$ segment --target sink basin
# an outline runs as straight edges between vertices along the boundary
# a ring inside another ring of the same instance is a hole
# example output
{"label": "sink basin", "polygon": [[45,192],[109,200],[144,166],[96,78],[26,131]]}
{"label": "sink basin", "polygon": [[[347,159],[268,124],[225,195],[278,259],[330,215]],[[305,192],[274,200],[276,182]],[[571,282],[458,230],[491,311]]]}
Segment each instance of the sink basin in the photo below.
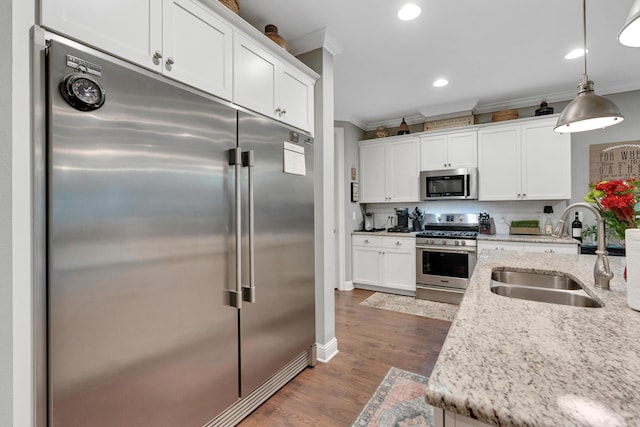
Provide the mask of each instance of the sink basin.
{"label": "sink basin", "polygon": [[492,273],[492,279],[497,282],[544,288],[554,289],[577,290],[583,289],[581,285],[574,280],[572,278],[554,273],[536,273],[507,270],[494,270]]}
{"label": "sink basin", "polygon": [[581,307],[602,307],[603,305],[596,299],[587,294],[580,283],[568,276],[553,272],[527,272],[498,268],[492,271],[492,278],[490,290],[495,294],[511,298]]}
{"label": "sink basin", "polygon": [[602,307],[602,304],[582,291],[567,291],[552,289],[540,288],[528,286],[508,285],[491,285],[491,291],[495,294],[508,297],[533,301],[583,307]]}

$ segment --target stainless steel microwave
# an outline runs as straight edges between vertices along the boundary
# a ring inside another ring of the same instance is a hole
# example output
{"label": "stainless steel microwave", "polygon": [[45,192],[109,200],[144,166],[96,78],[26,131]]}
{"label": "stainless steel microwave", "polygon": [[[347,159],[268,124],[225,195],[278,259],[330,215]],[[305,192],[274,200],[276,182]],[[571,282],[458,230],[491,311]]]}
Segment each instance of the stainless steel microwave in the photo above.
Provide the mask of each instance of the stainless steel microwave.
{"label": "stainless steel microwave", "polygon": [[473,200],[478,198],[478,173],[477,168],[461,168],[457,169],[453,169],[422,171],[420,174],[420,196],[421,200],[449,199],[464,199]]}

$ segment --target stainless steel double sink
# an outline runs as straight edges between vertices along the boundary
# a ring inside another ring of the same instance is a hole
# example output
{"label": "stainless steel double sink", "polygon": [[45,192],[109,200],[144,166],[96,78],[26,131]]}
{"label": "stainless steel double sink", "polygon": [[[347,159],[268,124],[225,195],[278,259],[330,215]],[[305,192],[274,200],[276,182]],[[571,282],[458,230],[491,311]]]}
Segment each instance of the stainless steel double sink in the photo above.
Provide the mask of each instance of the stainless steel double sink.
{"label": "stainless steel double sink", "polygon": [[579,282],[573,278],[556,272],[542,271],[531,272],[514,270],[504,267],[499,267],[492,270],[491,292],[502,296],[533,301],[583,307],[604,307],[601,302],[587,293]]}

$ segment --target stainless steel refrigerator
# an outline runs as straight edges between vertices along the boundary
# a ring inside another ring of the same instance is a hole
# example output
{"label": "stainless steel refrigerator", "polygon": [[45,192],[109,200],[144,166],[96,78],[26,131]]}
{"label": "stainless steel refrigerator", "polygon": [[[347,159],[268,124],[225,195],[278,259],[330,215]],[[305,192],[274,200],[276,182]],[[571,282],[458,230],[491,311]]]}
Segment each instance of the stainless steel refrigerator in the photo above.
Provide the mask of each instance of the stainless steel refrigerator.
{"label": "stainless steel refrigerator", "polygon": [[250,114],[207,95],[78,44],[54,36],[46,53],[47,110],[46,175],[48,415],[49,426],[194,426],[234,424],[300,371],[315,363],[314,339],[313,140],[273,121]]}

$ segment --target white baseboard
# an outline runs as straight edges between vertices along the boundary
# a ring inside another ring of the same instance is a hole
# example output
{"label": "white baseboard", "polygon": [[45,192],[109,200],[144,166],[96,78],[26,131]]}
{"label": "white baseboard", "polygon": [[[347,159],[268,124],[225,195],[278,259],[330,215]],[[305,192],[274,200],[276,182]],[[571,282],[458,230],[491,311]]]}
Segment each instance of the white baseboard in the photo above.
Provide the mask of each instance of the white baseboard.
{"label": "white baseboard", "polygon": [[342,286],[337,288],[340,291],[350,291],[354,289],[354,285],[352,281],[345,281]]}
{"label": "white baseboard", "polygon": [[317,343],[316,345],[317,355],[317,359],[319,362],[328,363],[338,352],[338,345],[337,338],[334,337],[325,345]]}

